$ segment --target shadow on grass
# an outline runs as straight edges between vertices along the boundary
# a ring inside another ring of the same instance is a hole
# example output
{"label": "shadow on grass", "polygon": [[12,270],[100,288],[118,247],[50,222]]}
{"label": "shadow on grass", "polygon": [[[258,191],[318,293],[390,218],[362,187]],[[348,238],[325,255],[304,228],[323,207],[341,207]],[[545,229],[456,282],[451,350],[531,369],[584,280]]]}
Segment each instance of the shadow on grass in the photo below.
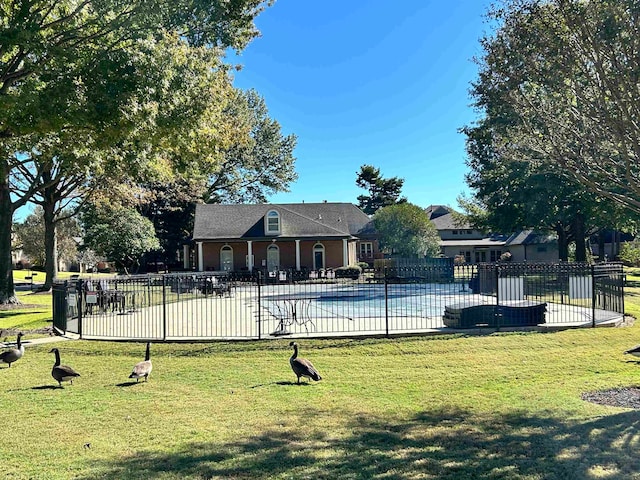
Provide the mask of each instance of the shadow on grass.
{"label": "shadow on grass", "polygon": [[304,418],[290,419],[290,428],[265,431],[261,435],[242,438],[228,444],[206,443],[187,444],[171,453],[149,449],[131,456],[91,464],[94,469],[86,479],[148,479],[164,475],[168,478],[339,478],[366,479],[380,477],[397,479],[422,477],[448,479],[473,478],[510,478],[580,479],[601,476],[612,478],[631,478],[640,468],[640,459],[637,454],[640,420],[638,412],[627,412],[579,422],[547,416],[531,416],[524,413],[478,417],[471,412],[451,410],[422,413],[404,422],[372,417],[353,417],[342,431],[350,433],[346,436],[315,430],[308,434]]}
{"label": "shadow on grass", "polygon": [[42,385],[40,386],[36,386],[30,388],[33,390],[54,390],[63,389],[64,387],[56,385]]}
{"label": "shadow on grass", "polygon": [[134,386],[145,382],[127,381],[127,382],[123,382],[115,385],[115,386],[120,387],[129,387]]}
{"label": "shadow on grass", "polygon": [[[28,306],[23,306],[19,309],[23,311],[7,310],[9,311],[0,311],[0,319],[10,318],[12,317],[19,316],[27,314],[31,315],[34,314],[44,314],[48,312],[45,310],[30,311],[26,312],[23,310],[27,310],[31,308],[43,308],[39,305],[26,305]],[[14,328],[16,327],[11,327]]]}
{"label": "shadow on grass", "polygon": [[279,382],[275,382],[275,384],[283,386],[297,386],[295,387],[302,386],[311,386],[312,384],[311,382],[303,381],[302,380],[299,384],[295,381],[277,381]]}
{"label": "shadow on grass", "polygon": [[640,288],[640,281],[636,280],[631,280],[627,279],[625,285],[625,287],[630,288]]}
{"label": "shadow on grass", "polygon": [[253,389],[272,385],[289,386],[308,386],[312,384],[309,382],[301,382],[299,385],[297,382],[293,381],[278,381],[276,382],[272,382],[261,384],[257,384],[250,387],[249,388]]}

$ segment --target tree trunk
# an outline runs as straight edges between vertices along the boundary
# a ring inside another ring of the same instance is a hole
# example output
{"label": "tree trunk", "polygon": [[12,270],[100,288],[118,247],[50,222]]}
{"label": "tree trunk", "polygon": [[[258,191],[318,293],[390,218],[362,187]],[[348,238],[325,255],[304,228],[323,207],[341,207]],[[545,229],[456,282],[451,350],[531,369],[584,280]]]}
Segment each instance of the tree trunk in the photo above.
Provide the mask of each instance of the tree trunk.
{"label": "tree trunk", "polygon": [[577,214],[574,219],[572,223],[572,228],[576,246],[575,258],[576,262],[587,262],[586,248],[586,244],[584,220],[584,216],[581,214]]}
{"label": "tree trunk", "polygon": [[58,273],[58,263],[57,240],[56,229],[55,206],[55,201],[46,201],[42,203],[44,214],[43,218],[44,222],[44,234],[45,256],[45,282],[42,288],[44,290],[48,290],[52,288],[53,282]]}
{"label": "tree trunk", "polygon": [[559,259],[562,261],[568,261],[568,244],[567,235],[565,230],[562,225],[558,224],[556,227],[556,232],[558,236],[558,241]]}
{"label": "tree trunk", "polygon": [[605,240],[606,230],[603,229],[599,231],[598,236],[598,253],[599,261],[602,262],[606,261]]}
{"label": "tree trunk", "polygon": [[13,280],[13,266],[11,252],[11,240],[13,216],[14,211],[10,196],[8,178],[8,171],[6,162],[0,160],[0,304],[20,303],[15,294],[15,288]]}

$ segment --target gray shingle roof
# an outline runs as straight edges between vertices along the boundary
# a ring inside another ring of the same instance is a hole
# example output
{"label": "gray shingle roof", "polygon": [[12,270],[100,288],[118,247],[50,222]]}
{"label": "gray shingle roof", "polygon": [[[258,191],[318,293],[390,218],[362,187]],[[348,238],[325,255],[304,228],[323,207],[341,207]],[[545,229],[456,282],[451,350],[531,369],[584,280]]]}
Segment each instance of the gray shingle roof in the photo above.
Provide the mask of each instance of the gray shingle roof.
{"label": "gray shingle roof", "polygon": [[264,217],[271,209],[280,213],[281,233],[277,238],[320,238],[325,237],[348,238],[364,231],[370,221],[369,217],[354,205],[349,203],[330,203],[325,203],[229,205],[201,204],[196,206],[193,239],[197,241],[206,240],[225,240],[241,238],[246,240],[275,237],[265,235],[264,226]]}
{"label": "gray shingle roof", "polygon": [[435,226],[437,230],[469,229],[473,228],[466,222],[459,223],[454,217],[450,208],[442,205],[432,205],[424,209],[431,221]]}
{"label": "gray shingle roof", "polygon": [[515,233],[508,238],[505,245],[526,245],[543,244],[556,243],[558,238],[554,235],[535,232],[531,230],[525,230],[520,232]]}

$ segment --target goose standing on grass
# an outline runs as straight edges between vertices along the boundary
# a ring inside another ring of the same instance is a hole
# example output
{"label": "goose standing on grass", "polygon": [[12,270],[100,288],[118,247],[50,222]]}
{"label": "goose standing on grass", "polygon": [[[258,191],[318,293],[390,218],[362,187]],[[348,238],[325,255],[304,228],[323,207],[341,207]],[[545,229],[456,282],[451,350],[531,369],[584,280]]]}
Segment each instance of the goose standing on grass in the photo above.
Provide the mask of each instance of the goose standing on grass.
{"label": "goose standing on grass", "polygon": [[54,348],[49,352],[55,354],[55,363],[52,369],[51,373],[53,378],[58,382],[60,387],[62,387],[62,381],[69,381],[72,385],[73,381],[73,378],[81,376],[74,369],[66,365],[61,365],[60,360],[60,354],[58,348]]}
{"label": "goose standing on grass", "polygon": [[300,377],[305,377],[319,382],[322,378],[311,362],[307,359],[298,357],[298,344],[293,341],[288,345],[294,349],[294,353],[290,358],[290,364],[293,371],[297,377],[297,383],[300,384]]}
{"label": "goose standing on grass", "polygon": [[624,352],[625,354],[629,354],[638,357],[640,357],[640,345],[638,345]]}
{"label": "goose standing on grass", "polygon": [[133,368],[133,370],[129,377],[130,378],[135,378],[137,383],[140,378],[144,377],[146,382],[148,379],[148,377],[152,370],[152,363],[150,359],[150,342],[147,342],[146,349],[145,360],[136,364]]}
{"label": "goose standing on grass", "polygon": [[24,347],[22,344],[21,339],[24,333],[20,332],[17,335],[17,348],[12,348],[1,353],[0,356],[0,362],[8,364],[9,368],[11,367],[11,364],[15,362],[21,358],[24,354]]}

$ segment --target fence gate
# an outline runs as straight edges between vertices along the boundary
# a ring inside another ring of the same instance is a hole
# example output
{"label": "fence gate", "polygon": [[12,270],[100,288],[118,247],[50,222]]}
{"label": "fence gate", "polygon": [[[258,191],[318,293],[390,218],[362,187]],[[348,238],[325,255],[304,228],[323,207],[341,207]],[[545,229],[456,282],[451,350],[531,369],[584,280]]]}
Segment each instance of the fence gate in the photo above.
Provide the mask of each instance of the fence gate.
{"label": "fence gate", "polygon": [[69,332],[79,334],[79,325],[78,316],[80,299],[76,290],[76,283],[65,281],[58,283],[54,283],[52,288],[53,304],[53,326],[59,331],[63,333]]}
{"label": "fence gate", "polygon": [[624,314],[624,278],[623,265],[620,263],[611,263],[607,264],[597,264],[593,266],[593,299],[594,321],[596,316],[596,310],[612,311]]}

